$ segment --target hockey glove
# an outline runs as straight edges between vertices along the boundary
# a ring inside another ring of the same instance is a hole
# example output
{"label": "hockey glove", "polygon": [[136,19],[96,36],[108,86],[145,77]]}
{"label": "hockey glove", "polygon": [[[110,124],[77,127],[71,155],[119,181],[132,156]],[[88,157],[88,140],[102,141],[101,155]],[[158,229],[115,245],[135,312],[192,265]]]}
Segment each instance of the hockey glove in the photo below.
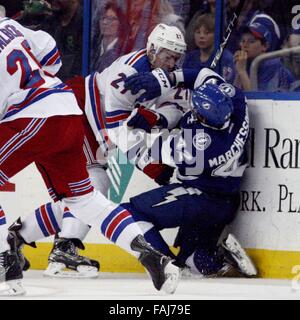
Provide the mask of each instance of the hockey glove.
{"label": "hockey glove", "polygon": [[174,83],[172,82],[168,73],[162,69],[158,68],[150,72],[137,73],[125,79],[124,84],[125,89],[130,90],[133,95],[137,95],[140,90],[145,90],[145,92],[138,97],[136,101],[142,103],[151,100],[169,92],[169,90],[173,87]]}
{"label": "hockey glove", "polygon": [[127,122],[127,126],[132,128],[135,129],[142,129],[146,131],[148,133],[150,133],[152,128],[156,127],[163,128],[167,127],[167,121],[164,116],[152,110],[148,109],[147,109],[143,106],[137,107],[139,108],[134,109],[130,116],[128,121]]}
{"label": "hockey glove", "polygon": [[169,183],[171,178],[172,177],[174,172],[174,168],[165,164],[149,163],[143,170],[143,172],[151,178],[157,183],[160,185],[165,185]]}
{"label": "hockey glove", "polygon": [[142,171],[157,183],[160,185],[165,185],[169,183],[175,169],[175,168],[172,167],[165,164],[158,163],[156,160],[151,157],[151,150],[147,148],[141,148],[137,154],[134,160],[134,162],[137,168]]}

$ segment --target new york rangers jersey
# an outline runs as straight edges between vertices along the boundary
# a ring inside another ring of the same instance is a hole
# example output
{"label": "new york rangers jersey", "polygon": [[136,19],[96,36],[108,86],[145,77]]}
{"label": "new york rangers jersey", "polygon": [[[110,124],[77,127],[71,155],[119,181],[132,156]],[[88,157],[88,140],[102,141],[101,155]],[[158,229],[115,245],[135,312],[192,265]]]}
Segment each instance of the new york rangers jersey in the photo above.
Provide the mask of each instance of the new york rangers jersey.
{"label": "new york rangers jersey", "polygon": [[56,115],[83,114],[77,104],[71,89],[64,84],[55,76],[61,65],[60,56],[54,40],[50,35],[42,31],[33,31],[22,26],[15,21],[7,18],[2,18],[0,21],[0,71],[1,75],[0,82],[0,116],[1,122],[13,120],[19,118],[45,118]]}
{"label": "new york rangers jersey", "polygon": [[[131,113],[134,108],[136,100],[140,93],[133,95],[130,90],[124,90],[124,80],[129,76],[135,73],[146,72],[151,72],[151,66],[146,53],[146,48],[138,51],[128,54],[119,58],[110,66],[100,73],[96,73],[97,85],[100,93],[102,109],[104,105],[106,115],[105,119],[109,137],[123,152],[127,152],[131,145],[131,141],[136,141],[135,137],[126,126],[121,126]],[[147,102],[144,105],[155,109],[159,114],[164,116],[168,124],[168,128],[174,128],[182,116],[183,109],[187,106],[187,102],[189,98],[189,91],[182,89],[173,89],[169,94]],[[94,80],[89,79],[90,83]]]}

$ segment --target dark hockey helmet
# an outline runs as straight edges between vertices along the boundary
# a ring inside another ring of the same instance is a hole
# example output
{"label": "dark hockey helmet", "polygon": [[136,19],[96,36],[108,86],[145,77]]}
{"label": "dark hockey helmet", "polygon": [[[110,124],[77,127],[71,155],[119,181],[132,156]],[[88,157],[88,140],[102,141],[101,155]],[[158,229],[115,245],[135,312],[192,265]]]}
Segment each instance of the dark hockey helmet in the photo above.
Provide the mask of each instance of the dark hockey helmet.
{"label": "dark hockey helmet", "polygon": [[231,115],[233,111],[233,105],[231,97],[235,94],[235,88],[228,84],[224,83],[220,85],[206,83],[193,90],[191,98],[192,105],[192,109],[194,113],[200,121],[209,126],[220,129],[220,128],[227,127],[226,124],[229,123]]}

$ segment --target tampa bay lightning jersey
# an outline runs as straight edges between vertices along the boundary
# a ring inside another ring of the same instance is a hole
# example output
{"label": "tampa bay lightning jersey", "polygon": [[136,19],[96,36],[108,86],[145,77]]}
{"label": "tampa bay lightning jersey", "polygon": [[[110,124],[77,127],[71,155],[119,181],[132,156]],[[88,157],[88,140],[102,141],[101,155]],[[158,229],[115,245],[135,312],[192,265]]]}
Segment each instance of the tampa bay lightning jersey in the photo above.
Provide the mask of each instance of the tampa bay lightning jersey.
{"label": "tampa bay lightning jersey", "polygon": [[241,183],[241,179],[247,164],[246,149],[245,145],[248,137],[249,129],[249,119],[247,106],[244,94],[238,89],[228,84],[223,84],[231,91],[234,108],[230,121],[226,126],[220,129],[216,129],[199,122],[191,111],[185,114],[180,123],[180,131],[171,133],[162,143],[160,158],[163,162],[177,167],[177,177],[184,185],[194,187],[203,191],[228,194],[237,192]]}

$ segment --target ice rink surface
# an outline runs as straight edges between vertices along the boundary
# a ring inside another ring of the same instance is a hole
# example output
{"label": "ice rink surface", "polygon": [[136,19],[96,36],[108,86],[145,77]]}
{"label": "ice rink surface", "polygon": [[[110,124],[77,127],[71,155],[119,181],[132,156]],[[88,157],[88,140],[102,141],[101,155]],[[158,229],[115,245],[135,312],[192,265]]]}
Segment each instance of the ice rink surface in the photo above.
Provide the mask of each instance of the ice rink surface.
{"label": "ice rink surface", "polygon": [[[68,300],[78,299],[83,300],[87,299],[90,300],[203,300],[236,299],[240,300],[249,299],[281,299],[300,300],[300,283],[294,283],[290,280],[250,279],[214,279],[182,278],[174,295],[167,295],[155,290],[150,279],[144,274],[129,274],[101,273],[97,279],[53,279],[43,277],[42,271],[29,271],[24,274],[24,286],[27,290],[27,294],[21,297],[9,298],[10,299],[28,299],[32,300],[36,299],[41,300],[45,299]],[[0,299],[8,299],[1,297]]]}

